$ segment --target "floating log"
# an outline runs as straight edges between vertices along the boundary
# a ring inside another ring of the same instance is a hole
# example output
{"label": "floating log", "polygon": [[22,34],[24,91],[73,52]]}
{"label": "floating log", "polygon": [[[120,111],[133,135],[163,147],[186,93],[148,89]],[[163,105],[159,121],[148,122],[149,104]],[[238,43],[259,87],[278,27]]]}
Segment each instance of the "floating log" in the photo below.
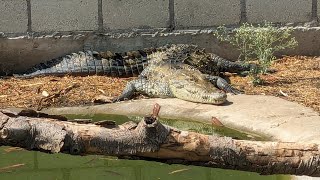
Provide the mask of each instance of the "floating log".
{"label": "floating log", "polygon": [[146,117],[138,123],[128,122],[121,125],[106,126],[105,123],[87,124],[82,124],[54,119],[53,116],[30,117],[20,115],[23,114],[28,115],[26,112],[18,114],[0,109],[0,145],[7,145],[21,147],[34,150],[39,150],[54,153],[62,152],[76,155],[97,154],[131,157],[160,161],[170,163],[177,163],[210,167],[240,170],[257,172],[264,175],[275,174],[292,174],[297,175],[320,176],[320,156],[319,145],[314,143],[272,142],[237,140],[227,137],[222,137],[211,135],[206,135],[193,132],[181,131],[175,128],[162,124],[157,120],[160,106],[155,104],[153,115]]}

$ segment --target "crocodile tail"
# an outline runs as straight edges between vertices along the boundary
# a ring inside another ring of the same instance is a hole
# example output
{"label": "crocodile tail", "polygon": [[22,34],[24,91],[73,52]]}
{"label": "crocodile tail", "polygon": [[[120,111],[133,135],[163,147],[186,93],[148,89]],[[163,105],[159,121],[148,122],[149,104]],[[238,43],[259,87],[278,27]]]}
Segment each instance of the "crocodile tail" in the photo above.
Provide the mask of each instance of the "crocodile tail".
{"label": "crocodile tail", "polygon": [[30,79],[35,77],[40,76],[40,75],[33,73],[29,74],[13,74],[13,77],[19,79]]}
{"label": "crocodile tail", "polygon": [[55,76],[72,75],[94,75],[92,74],[114,76],[118,77],[124,76],[128,77],[132,76],[139,75],[148,64],[148,52],[140,50],[136,51],[130,51],[122,54],[118,53],[112,53],[111,51],[101,52],[100,53],[96,52],[89,51],[74,53],[42,63],[32,67],[23,74],[14,74],[14,77],[19,78],[31,78],[39,76],[51,75]]}
{"label": "crocodile tail", "polygon": [[87,59],[81,56],[85,56],[85,52],[80,52],[78,53],[73,53],[69,55],[48,61],[47,62],[38,64],[27,70],[25,74],[15,74],[14,77],[19,78],[31,78],[35,77],[48,75],[61,76],[69,74],[73,72],[77,72],[77,68],[81,63],[80,64],[81,58]]}

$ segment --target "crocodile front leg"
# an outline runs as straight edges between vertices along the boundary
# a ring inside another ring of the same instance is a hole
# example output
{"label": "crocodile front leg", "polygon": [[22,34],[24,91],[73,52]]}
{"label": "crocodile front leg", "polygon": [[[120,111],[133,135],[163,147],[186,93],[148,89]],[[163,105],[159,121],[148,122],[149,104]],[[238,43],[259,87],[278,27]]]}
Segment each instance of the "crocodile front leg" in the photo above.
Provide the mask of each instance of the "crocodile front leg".
{"label": "crocodile front leg", "polygon": [[239,94],[244,93],[239,90],[233,87],[224,79],[218,76],[214,76],[206,74],[204,74],[206,79],[208,80],[214,85],[218,88],[226,92],[235,94]]}
{"label": "crocodile front leg", "polygon": [[113,102],[120,101],[127,99],[131,99],[134,93],[139,93],[144,94],[150,97],[156,97],[165,98],[174,97],[172,93],[169,88],[168,84],[156,81],[150,81],[145,78],[138,78],[140,79],[133,80],[127,83],[127,84],[121,95],[119,97],[115,98]]}

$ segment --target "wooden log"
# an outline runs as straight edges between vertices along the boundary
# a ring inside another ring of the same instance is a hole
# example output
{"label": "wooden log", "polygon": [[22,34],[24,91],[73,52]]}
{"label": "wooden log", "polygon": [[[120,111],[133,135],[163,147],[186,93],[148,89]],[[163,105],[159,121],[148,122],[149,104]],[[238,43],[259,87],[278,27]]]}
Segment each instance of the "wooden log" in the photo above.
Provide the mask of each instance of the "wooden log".
{"label": "wooden log", "polygon": [[193,132],[182,131],[162,124],[157,121],[157,117],[160,107],[156,107],[153,114],[137,124],[133,122],[129,122],[110,128],[102,127],[96,124],[81,124],[42,117],[32,117],[22,116],[8,111],[0,110],[0,145],[5,145],[16,146],[25,148],[51,152],[52,153],[65,152],[73,154],[99,154],[119,156],[131,156],[162,161],[169,163],[177,163],[240,170],[257,172],[264,175],[275,174],[290,174],[299,175],[320,176],[320,156],[319,145],[314,143],[270,142],[239,140],[232,139],[228,137],[222,137],[206,135]]}

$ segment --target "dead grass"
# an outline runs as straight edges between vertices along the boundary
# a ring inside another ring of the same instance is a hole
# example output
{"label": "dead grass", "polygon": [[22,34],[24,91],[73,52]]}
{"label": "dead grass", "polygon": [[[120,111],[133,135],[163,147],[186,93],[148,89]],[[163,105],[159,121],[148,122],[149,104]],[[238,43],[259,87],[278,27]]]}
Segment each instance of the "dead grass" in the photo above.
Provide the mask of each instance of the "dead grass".
{"label": "dead grass", "polygon": [[[134,78],[118,78],[99,76],[75,77],[65,76],[67,77],[44,77],[24,80],[12,78],[6,79],[0,79],[0,108],[12,107],[33,108],[37,108],[40,100],[45,98],[44,95],[49,96],[54,94],[58,94],[72,85],[77,84],[71,90],[57,97],[48,99],[41,105],[44,107],[54,107],[69,106],[88,105],[92,104],[92,100],[98,95],[113,96],[119,95],[127,82]],[[265,75],[262,77],[266,83],[262,86],[253,86],[250,82],[250,78],[231,75],[230,79],[233,85],[240,89],[244,90],[246,94],[260,94],[278,96],[285,99],[299,103],[312,108],[320,113],[320,57],[300,57],[285,57],[276,61],[271,67],[277,69],[276,73]]]}

